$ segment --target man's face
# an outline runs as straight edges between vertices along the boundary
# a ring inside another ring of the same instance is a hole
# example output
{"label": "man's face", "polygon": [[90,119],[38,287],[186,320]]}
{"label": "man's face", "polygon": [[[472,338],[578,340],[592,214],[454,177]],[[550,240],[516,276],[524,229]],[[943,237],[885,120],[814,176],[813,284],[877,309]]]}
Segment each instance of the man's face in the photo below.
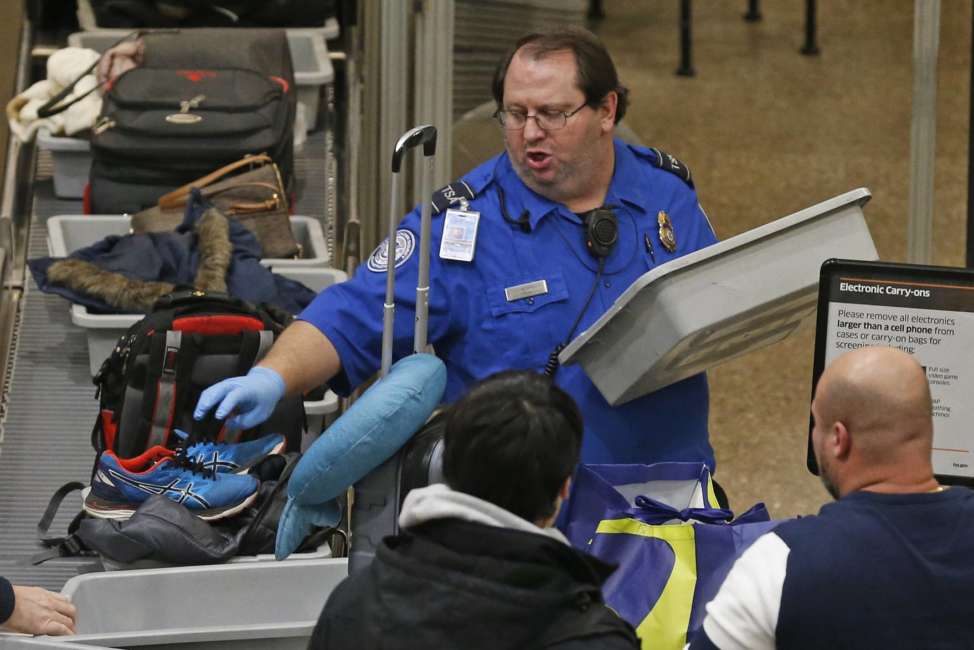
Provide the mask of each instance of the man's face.
{"label": "man's face", "polygon": [[835,499],[839,499],[839,492],[832,473],[833,468],[828,454],[824,453],[823,445],[832,423],[826,422],[820,417],[817,406],[819,402],[819,389],[817,389],[815,397],[812,402],[811,411],[813,419],[812,442],[813,450],[819,470],[819,477],[828,493]]}
{"label": "man's face", "polygon": [[[504,130],[506,148],[517,174],[526,185],[539,194],[555,201],[569,203],[591,191],[596,169],[601,165],[610,164],[611,158],[607,159],[604,146],[600,147],[600,138],[611,133],[613,117],[603,104],[598,107],[585,106],[569,119],[562,129],[548,131],[542,130],[534,119],[529,119],[522,130]],[[539,59],[523,54],[523,48],[513,57],[506,74],[504,85],[503,109],[519,111],[532,116],[543,110],[570,113],[585,103],[585,94],[578,88],[574,55],[568,50],[550,53]]]}

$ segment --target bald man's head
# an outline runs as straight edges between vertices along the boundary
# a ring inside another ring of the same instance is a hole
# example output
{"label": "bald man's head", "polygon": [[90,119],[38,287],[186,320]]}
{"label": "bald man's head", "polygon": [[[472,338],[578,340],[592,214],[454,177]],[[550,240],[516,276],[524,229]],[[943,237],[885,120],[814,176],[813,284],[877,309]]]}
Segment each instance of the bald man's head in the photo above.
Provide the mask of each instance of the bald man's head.
{"label": "bald man's head", "polygon": [[[882,465],[912,462],[929,464],[932,442],[932,409],[930,391],[923,368],[909,355],[896,349],[874,347],[855,350],[836,359],[822,374],[817,385],[812,409],[817,431],[823,432],[834,431],[836,423],[841,423],[848,432],[854,449],[853,461],[873,469]],[[826,458],[819,464],[828,465],[831,459]]]}

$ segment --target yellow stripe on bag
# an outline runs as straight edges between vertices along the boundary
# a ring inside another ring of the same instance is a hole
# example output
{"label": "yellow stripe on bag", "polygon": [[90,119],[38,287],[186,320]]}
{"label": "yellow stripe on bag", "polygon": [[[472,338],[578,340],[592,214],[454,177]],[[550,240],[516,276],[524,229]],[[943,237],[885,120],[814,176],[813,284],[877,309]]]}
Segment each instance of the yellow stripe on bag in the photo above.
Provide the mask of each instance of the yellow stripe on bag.
{"label": "yellow stripe on bag", "polygon": [[679,524],[649,525],[629,518],[600,521],[596,532],[606,534],[627,534],[659,539],[667,543],[674,552],[674,564],[661,595],[650,612],[636,628],[643,650],[682,650],[686,644],[686,634],[690,619],[696,581],[695,532],[693,524]]}
{"label": "yellow stripe on bag", "polygon": [[712,477],[708,473],[707,477],[706,486],[709,504],[708,503],[709,507],[714,508],[718,508],[723,507],[718,504],[718,500],[716,494]]}

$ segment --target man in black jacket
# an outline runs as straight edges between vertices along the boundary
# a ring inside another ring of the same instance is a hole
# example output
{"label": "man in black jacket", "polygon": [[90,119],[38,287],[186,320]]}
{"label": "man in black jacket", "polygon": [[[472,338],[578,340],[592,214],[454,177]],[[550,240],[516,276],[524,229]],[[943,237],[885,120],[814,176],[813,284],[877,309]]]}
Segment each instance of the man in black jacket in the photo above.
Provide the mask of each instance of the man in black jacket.
{"label": "man in black jacket", "polygon": [[614,568],[570,547],[561,533],[551,527],[562,500],[567,498],[570,476],[577,462],[582,432],[582,420],[574,401],[547,378],[530,372],[504,372],[486,379],[452,407],[447,415],[443,469],[449,485],[437,484],[408,493],[399,520],[404,533],[383,540],[371,565],[339,584],[326,603],[309,646],[313,649],[363,648],[427,648],[500,649],[551,648],[563,650],[639,648],[633,629],[602,603],[601,586]]}

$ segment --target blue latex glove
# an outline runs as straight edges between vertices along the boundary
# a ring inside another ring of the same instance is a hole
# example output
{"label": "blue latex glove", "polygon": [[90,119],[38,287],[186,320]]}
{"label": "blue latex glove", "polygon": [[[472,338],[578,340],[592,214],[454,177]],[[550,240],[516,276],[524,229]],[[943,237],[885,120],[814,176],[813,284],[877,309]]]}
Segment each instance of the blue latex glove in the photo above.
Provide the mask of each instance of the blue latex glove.
{"label": "blue latex glove", "polygon": [[229,415],[234,414],[226,423],[228,428],[232,430],[250,429],[264,422],[271,414],[278,403],[285,393],[285,384],[283,378],[274,370],[263,367],[253,367],[246,376],[230,378],[213,385],[202,392],[193,416],[197,420],[202,420],[209,411],[216,407],[214,417],[219,420],[224,420]]}

